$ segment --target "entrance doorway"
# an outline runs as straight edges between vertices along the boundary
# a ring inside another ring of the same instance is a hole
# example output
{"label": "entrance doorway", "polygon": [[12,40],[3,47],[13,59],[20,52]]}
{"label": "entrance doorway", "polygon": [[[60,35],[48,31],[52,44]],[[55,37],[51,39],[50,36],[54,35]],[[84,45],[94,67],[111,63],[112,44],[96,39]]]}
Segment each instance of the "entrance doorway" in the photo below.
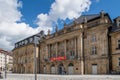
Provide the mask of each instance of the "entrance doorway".
{"label": "entrance doorway", "polygon": [[55,65],[53,63],[51,66],[51,74],[55,74]]}
{"label": "entrance doorway", "polygon": [[68,66],[68,74],[74,74],[74,69],[73,71],[74,66],[71,62]]}
{"label": "entrance doorway", "polygon": [[58,74],[63,74],[64,68],[62,63],[58,65]]}
{"label": "entrance doorway", "polygon": [[97,70],[97,64],[93,64],[92,67],[92,74],[96,75],[98,73]]}

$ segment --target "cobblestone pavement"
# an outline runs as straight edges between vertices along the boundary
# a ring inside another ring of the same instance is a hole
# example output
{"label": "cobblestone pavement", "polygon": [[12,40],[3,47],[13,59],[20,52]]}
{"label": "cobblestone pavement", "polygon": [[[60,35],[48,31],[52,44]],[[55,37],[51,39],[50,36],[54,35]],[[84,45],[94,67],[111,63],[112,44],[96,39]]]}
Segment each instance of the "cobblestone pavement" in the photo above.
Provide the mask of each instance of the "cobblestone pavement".
{"label": "cobblestone pavement", "polygon": [[[50,75],[38,74],[37,76],[37,80],[120,80],[120,75]],[[5,79],[0,79],[1,80],[36,80],[34,78],[34,74],[7,74],[7,78]]]}

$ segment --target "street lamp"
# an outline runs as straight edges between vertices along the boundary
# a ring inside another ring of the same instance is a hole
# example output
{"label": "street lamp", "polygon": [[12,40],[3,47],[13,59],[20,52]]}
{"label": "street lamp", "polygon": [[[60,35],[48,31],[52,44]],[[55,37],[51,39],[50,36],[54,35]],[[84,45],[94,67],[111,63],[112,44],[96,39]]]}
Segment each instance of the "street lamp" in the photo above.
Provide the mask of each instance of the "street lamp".
{"label": "street lamp", "polygon": [[36,37],[34,35],[34,68],[35,80],[37,80],[37,71],[36,64],[37,66],[36,59]]}

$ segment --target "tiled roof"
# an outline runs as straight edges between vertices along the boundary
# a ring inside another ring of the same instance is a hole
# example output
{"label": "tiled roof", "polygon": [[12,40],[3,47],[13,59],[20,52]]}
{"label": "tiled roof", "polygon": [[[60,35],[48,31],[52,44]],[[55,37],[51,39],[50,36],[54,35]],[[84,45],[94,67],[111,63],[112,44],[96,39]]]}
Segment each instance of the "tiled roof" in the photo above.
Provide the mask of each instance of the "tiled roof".
{"label": "tiled roof", "polygon": [[10,55],[13,53],[8,51],[7,51],[0,48],[0,53]]}
{"label": "tiled roof", "polygon": [[[92,14],[88,15],[82,15],[76,19],[74,20],[75,21],[67,25],[69,27],[74,25],[74,22],[76,22],[80,24],[81,23],[83,23],[85,18],[86,18],[87,21],[89,21],[100,17],[100,14]],[[105,12],[105,14],[106,14],[106,13]]]}
{"label": "tiled roof", "polygon": [[87,20],[88,21],[94,19],[101,16],[99,15],[101,14],[92,14],[90,15],[84,15],[80,16],[77,20],[76,18],[76,22],[83,23],[85,17]]}
{"label": "tiled roof", "polygon": [[110,31],[111,32],[113,32],[120,31],[120,27],[117,27],[115,23],[114,23],[111,28]]}

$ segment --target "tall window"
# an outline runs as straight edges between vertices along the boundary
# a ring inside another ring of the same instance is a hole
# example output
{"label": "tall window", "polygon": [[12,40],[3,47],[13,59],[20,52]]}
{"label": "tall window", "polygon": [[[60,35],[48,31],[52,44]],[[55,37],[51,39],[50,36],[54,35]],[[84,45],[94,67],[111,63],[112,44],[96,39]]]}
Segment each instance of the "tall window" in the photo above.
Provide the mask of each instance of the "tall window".
{"label": "tall window", "polygon": [[118,58],[118,66],[120,66],[120,58]]}
{"label": "tall window", "polygon": [[94,42],[96,42],[96,36],[94,35],[92,35],[91,41]]}
{"label": "tall window", "polygon": [[64,56],[64,52],[61,52],[60,56]]}
{"label": "tall window", "polygon": [[75,58],[75,54],[74,51],[70,51],[70,56],[69,57],[70,59],[74,59]]}
{"label": "tall window", "polygon": [[118,49],[120,49],[120,40],[118,40]]}
{"label": "tall window", "polygon": [[97,53],[97,51],[96,46],[92,46],[92,55],[98,54]]}
{"label": "tall window", "polygon": [[54,52],[51,56],[52,58],[56,57],[56,54]]}

